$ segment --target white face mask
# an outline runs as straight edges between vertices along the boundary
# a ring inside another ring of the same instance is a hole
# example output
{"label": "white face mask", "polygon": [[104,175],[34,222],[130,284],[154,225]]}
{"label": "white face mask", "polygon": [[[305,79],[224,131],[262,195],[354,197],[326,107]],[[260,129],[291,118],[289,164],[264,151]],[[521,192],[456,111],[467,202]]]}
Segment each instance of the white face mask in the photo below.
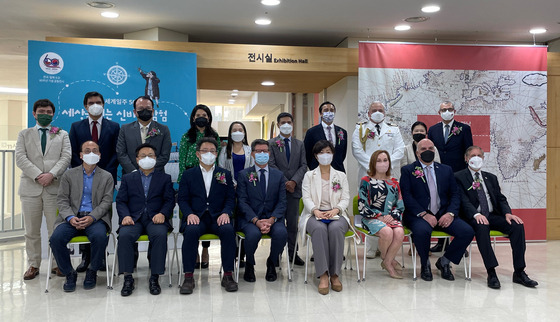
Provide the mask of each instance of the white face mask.
{"label": "white face mask", "polygon": [[90,154],[83,154],[82,159],[86,164],[90,165],[94,165],[98,163],[100,159],[100,156],[92,152],[88,153]]}
{"label": "white face mask", "polygon": [[98,104],[94,104],[88,107],[88,111],[91,115],[96,116],[98,116],[102,114],[103,112],[103,106]]}
{"label": "white face mask", "polygon": [[482,158],[478,156],[473,156],[468,162],[469,167],[476,171],[480,170],[482,168],[483,164],[483,160]]}
{"label": "white face mask", "polygon": [[245,134],[244,133],[239,131],[236,131],[231,133],[232,140],[235,142],[240,142],[244,140]]}
{"label": "white face mask", "polygon": [[280,126],[280,132],[285,135],[289,135],[291,134],[293,129],[292,125],[286,123]]}
{"label": "white face mask", "polygon": [[318,154],[317,157],[319,164],[324,165],[330,165],[332,161],[333,157],[333,154],[329,153],[320,153],[322,154]]}
{"label": "white face mask", "polygon": [[206,153],[201,154],[201,162],[206,165],[214,165],[216,159],[216,155],[210,152],[206,152]]}
{"label": "white face mask", "polygon": [[378,111],[376,112],[375,112],[370,116],[371,120],[375,123],[380,123],[384,120],[385,116],[384,114]]}
{"label": "white face mask", "polygon": [[442,113],[441,112],[441,116],[443,120],[448,121],[452,120],[454,116],[454,112],[446,111]]}
{"label": "white face mask", "polygon": [[143,169],[148,170],[152,169],[155,165],[156,164],[156,160],[147,156],[144,158],[139,160],[138,162],[139,166]]}

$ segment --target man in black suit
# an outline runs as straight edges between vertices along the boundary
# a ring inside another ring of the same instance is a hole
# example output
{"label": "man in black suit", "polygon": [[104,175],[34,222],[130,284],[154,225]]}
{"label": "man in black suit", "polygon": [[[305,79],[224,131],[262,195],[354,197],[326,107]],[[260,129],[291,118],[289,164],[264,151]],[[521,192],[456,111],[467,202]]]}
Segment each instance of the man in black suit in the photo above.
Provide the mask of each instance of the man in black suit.
{"label": "man in black suit", "polygon": [[344,129],[334,124],[334,120],[336,111],[336,107],[333,103],[326,101],[319,106],[319,111],[321,118],[321,123],[307,130],[304,140],[307,164],[310,170],[312,170],[318,167],[318,162],[313,153],[313,147],[319,140],[327,140],[332,143],[335,148],[333,159],[331,164],[333,168],[339,171],[345,172],[344,164],[343,163],[346,157],[347,151],[347,131]]}
{"label": "man in black suit", "polygon": [[[82,161],[80,158],[81,147],[83,143],[90,140],[98,144],[101,158],[97,164],[98,167],[112,174],[114,184],[117,182],[117,172],[118,164],[116,148],[120,128],[120,124],[103,117],[104,101],[102,94],[95,92],[89,92],[85,94],[83,102],[84,107],[88,112],[88,118],[83,120],[72,123],[69,135],[72,151],[71,167],[77,167],[82,165]],[[82,261],[76,269],[77,272],[85,272],[89,266],[91,259],[91,244],[80,245],[80,250],[82,253]],[[105,270],[105,265],[101,264],[101,270]]]}
{"label": "man in black suit", "polygon": [[522,219],[512,214],[506,198],[502,193],[496,176],[490,173],[481,170],[484,158],[484,151],[479,146],[470,146],[465,153],[465,160],[468,164],[468,168],[455,173],[455,178],[462,194],[461,210],[460,215],[474,228],[478,247],[488,273],[487,283],[490,288],[498,289],[501,285],[494,269],[499,265],[491,245],[490,230],[497,230],[508,235],[512,249],[514,270],[513,277],[513,282],[529,287],[534,287],[539,284],[535,281],[530,279],[524,271],[526,266],[524,255],[526,250],[524,226]]}

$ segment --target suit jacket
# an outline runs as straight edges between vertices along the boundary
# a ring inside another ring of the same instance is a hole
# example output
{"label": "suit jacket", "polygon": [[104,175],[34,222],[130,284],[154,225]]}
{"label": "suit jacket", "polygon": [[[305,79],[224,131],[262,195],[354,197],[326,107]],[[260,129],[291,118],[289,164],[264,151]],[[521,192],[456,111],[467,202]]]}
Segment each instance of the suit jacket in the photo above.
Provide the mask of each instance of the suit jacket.
{"label": "suit jacket", "polygon": [[[421,167],[420,161],[416,161],[406,166],[401,169],[401,174],[400,185],[405,208],[404,217],[409,216],[415,216],[424,211],[428,211],[430,204],[430,194],[428,185],[425,178],[426,177],[418,178],[413,174],[415,167]],[[433,162],[436,177],[437,187],[440,203],[440,209],[435,215],[438,219],[448,211],[458,216],[460,208],[460,194],[455,181],[452,169],[448,166]]]}
{"label": "suit jacket", "polygon": [[[455,173],[455,177],[461,193],[461,208],[460,215],[469,223],[476,213],[479,213],[478,209],[479,205],[478,194],[475,189],[468,189],[471,187],[474,180],[468,168]],[[507,201],[507,199],[501,192],[497,177],[490,173],[484,171],[480,171],[485,185],[490,197],[493,209],[493,214],[505,216],[506,213],[511,213],[511,209]]]}
{"label": "suit jacket", "polygon": [[[138,169],[138,165],[136,159],[135,149],[142,144],[142,141],[140,133],[140,126],[137,120],[131,123],[123,125],[120,130],[116,149],[119,163],[121,164],[124,174],[130,173]],[[171,137],[168,127],[155,121],[152,121],[148,129],[148,133],[154,129],[159,130],[159,134],[154,136],[148,137],[145,142],[153,145],[156,149],[156,153],[157,157],[156,162],[155,169],[163,171],[165,166],[169,160],[171,151]]]}
{"label": "suit jacket", "polygon": [[304,175],[307,170],[307,165],[304,145],[302,141],[294,138],[294,136],[291,137],[290,161],[288,163],[285,147],[282,147],[282,151],[280,151],[280,146],[276,143],[279,139],[284,145],[284,137],[278,136],[270,140],[269,139],[270,149],[270,157],[268,165],[273,168],[279,169],[283,173],[285,181],[296,181],[296,187],[294,191],[291,195],[295,198],[301,198],[302,192],[301,194],[302,188],[301,187]]}
{"label": "suit jacket", "polygon": [[470,126],[455,120],[451,129],[450,130],[450,134],[455,127],[462,130],[456,135],[451,135],[446,144],[443,135],[443,122],[438,123],[429,128],[428,133],[428,138],[433,142],[439,153],[441,158],[441,163],[450,166],[454,173],[467,167],[464,157],[464,154],[467,148],[473,145],[473,140]]}
{"label": "suit jacket", "polygon": [[[207,210],[214,221],[225,212],[231,217],[235,206],[235,192],[231,174],[228,170],[215,166],[212,176],[210,190],[208,196],[205,188],[205,184],[200,166],[196,166],[183,172],[182,179],[180,183],[178,194],[178,205],[183,215],[181,227],[181,232],[183,231],[188,215],[194,214],[200,218]],[[223,180],[217,177],[223,175]]]}
{"label": "suit jacket", "polygon": [[[57,203],[59,211],[59,215],[55,223],[55,227],[66,221],[66,218],[70,216],[76,216],[80,209],[83,193],[83,166],[78,166],[67,171],[61,176],[57,199]],[[111,231],[112,206],[114,182],[111,174],[99,167],[96,167],[93,177],[92,188],[92,210],[90,214],[96,220],[103,220],[107,225],[109,231]]]}
{"label": "suit jacket", "polygon": [[249,182],[249,175],[254,172],[259,178],[258,170],[255,165],[241,171],[238,176],[238,183],[236,191],[238,198],[238,209],[241,213],[238,217],[239,223],[239,227],[242,227],[256,217],[259,219],[266,219],[272,217],[282,220],[284,216],[287,207],[285,183],[285,178],[281,171],[271,168],[269,163],[269,175],[266,196],[263,196],[258,181],[254,182]]}
{"label": "suit jacket", "polygon": [[167,219],[165,223],[168,227],[170,232],[173,229],[171,221],[175,204],[175,195],[172,184],[171,176],[162,171],[154,170],[147,196],[145,198],[141,177],[141,171],[137,171],[123,176],[119,190],[116,199],[116,207],[119,218],[120,226],[125,216],[131,216],[134,222],[138,221],[145,209],[150,218],[153,218],[156,214],[160,213],[164,214]]}
{"label": "suit jacket", "polygon": [[[44,156],[43,156],[40,140],[39,132],[36,127],[32,127],[19,132],[15,151],[16,164],[22,171],[20,178],[19,195],[27,197],[39,196],[44,191],[55,196],[58,192],[59,179],[70,164],[71,156],[71,148],[67,131],[61,130],[56,134],[47,133],[47,142]],[[50,172],[55,177],[49,186],[44,187],[35,180],[40,174]]]}
{"label": "suit jacket", "polygon": [[[306,153],[306,159],[309,169],[312,170],[319,166],[318,162],[313,153],[313,147],[319,140],[327,140],[322,123],[307,130],[304,140],[304,144]],[[333,138],[336,142],[335,149],[331,166],[336,170],[345,172],[344,164],[343,163],[346,157],[347,151],[347,131],[338,126],[334,125],[335,133],[335,137]],[[341,132],[342,138],[338,137]]]}
{"label": "suit jacket", "polygon": [[[117,183],[117,174],[118,162],[116,150],[120,127],[118,123],[101,117],[101,131],[99,134],[98,143],[101,155],[101,158],[97,165],[99,167],[109,172],[113,177],[114,182]],[[89,122],[89,118],[86,119],[72,123],[71,128],[69,133],[69,137],[72,149],[72,154],[71,167],[77,167],[82,165],[82,161],[80,158],[81,144],[92,139]]]}

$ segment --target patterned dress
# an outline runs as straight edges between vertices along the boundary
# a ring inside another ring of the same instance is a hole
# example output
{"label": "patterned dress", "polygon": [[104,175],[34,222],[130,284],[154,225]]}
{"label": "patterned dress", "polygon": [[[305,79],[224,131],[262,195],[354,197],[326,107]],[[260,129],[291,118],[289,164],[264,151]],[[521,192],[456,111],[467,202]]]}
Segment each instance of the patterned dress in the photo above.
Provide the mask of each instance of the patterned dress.
{"label": "patterned dress", "polygon": [[[397,179],[393,178],[386,180],[378,180],[365,175],[361,180],[359,191],[358,210],[363,217],[362,222],[363,228],[369,231],[370,235],[373,235],[383,228],[387,226],[391,228],[402,227],[402,213],[405,212],[399,185]],[[384,215],[390,215],[394,218],[396,222],[386,224],[377,218]]]}
{"label": "patterned dress", "polygon": [[[193,167],[198,165],[199,161],[196,155],[196,145],[199,140],[204,137],[204,132],[197,131],[196,141],[193,143],[189,142],[188,131],[183,135],[180,142],[179,151],[179,175],[177,181],[179,183],[181,179],[182,174],[185,170]],[[218,135],[214,137],[218,143],[218,156],[220,151],[220,139]]]}

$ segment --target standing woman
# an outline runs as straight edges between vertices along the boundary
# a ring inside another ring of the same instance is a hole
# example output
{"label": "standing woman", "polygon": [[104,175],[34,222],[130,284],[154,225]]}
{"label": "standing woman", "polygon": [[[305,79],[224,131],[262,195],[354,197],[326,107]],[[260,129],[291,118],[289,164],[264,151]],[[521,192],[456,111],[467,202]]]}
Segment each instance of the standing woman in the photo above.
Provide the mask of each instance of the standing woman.
{"label": "standing woman", "polygon": [[251,156],[251,148],[248,144],[246,126],[241,122],[235,121],[230,124],[228,135],[228,139],[226,149],[222,149],[219,155],[218,162],[219,167],[229,170],[232,174],[234,184],[237,185],[237,179],[239,171],[254,165],[254,161]]}
{"label": "standing woman", "polygon": [[[421,140],[427,138],[427,132],[428,132],[426,124],[420,121],[416,121],[411,127],[411,131],[413,140],[410,144],[405,146],[404,156],[401,160],[401,165],[400,163],[401,168],[405,166],[418,160],[416,156],[417,143]],[[433,147],[435,148],[435,154],[434,161],[440,163],[440,157],[437,148]]]}
{"label": "standing woman", "polygon": [[[201,138],[206,137],[214,138],[218,143],[218,148],[220,145],[220,139],[218,134],[212,127],[212,114],[209,108],[205,105],[199,104],[194,107],[191,113],[190,120],[190,129],[182,136],[179,148],[179,175],[177,181],[179,183],[184,171],[199,165],[199,160],[196,155],[196,147],[197,143]],[[210,246],[210,242],[203,242],[202,263],[200,262],[200,258],[198,257],[194,268],[208,268],[209,260],[208,247]]]}
{"label": "standing woman", "polygon": [[360,214],[363,216],[362,223],[364,229],[368,230],[370,235],[374,235],[379,237],[379,243],[378,243],[382,258],[381,267],[389,272],[392,278],[402,279],[402,266],[394,259],[397,253],[402,244],[404,236],[404,232],[402,222],[402,214],[404,210],[404,206],[398,182],[395,178],[391,177],[391,160],[388,152],[383,150],[378,150],[372,154],[369,164],[368,175],[363,177],[360,184],[358,206]]}

